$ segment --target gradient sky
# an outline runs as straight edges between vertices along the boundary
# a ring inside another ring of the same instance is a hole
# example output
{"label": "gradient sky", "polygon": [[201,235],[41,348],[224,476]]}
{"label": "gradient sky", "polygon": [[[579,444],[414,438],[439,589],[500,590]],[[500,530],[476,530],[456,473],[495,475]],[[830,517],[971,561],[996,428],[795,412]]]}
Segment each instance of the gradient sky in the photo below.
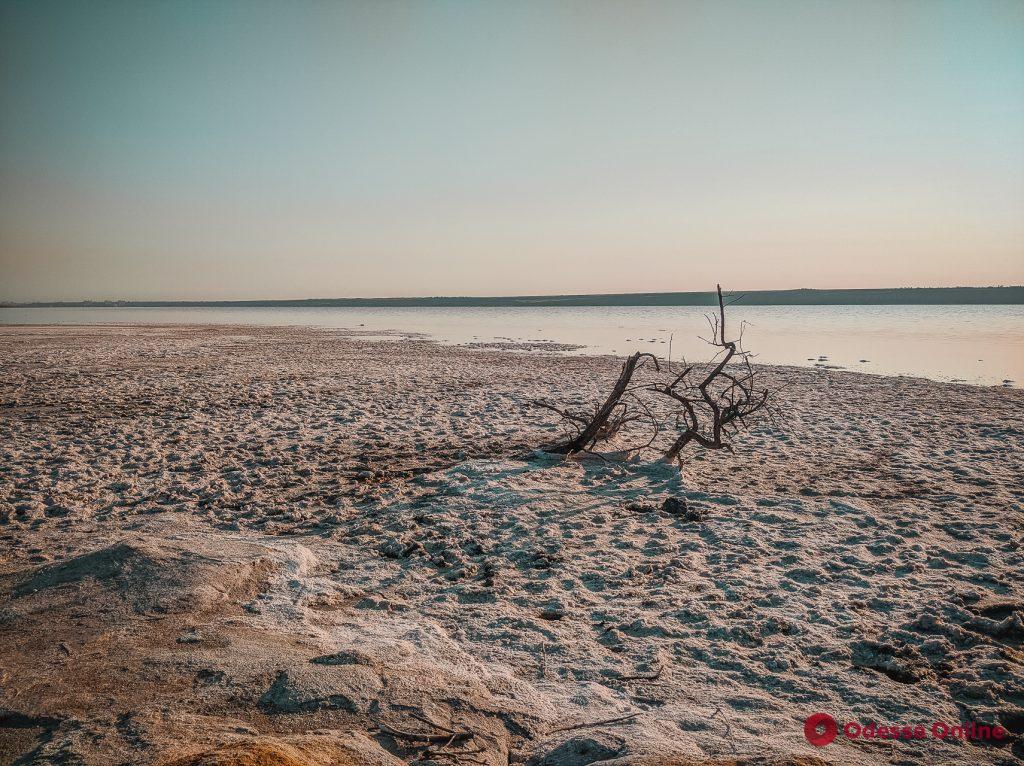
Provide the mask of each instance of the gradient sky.
{"label": "gradient sky", "polygon": [[738,289],[1024,284],[1024,3],[915,1],[583,2],[339,2],[0,0],[0,300],[270,298],[463,294],[494,295],[711,289],[716,281]]}

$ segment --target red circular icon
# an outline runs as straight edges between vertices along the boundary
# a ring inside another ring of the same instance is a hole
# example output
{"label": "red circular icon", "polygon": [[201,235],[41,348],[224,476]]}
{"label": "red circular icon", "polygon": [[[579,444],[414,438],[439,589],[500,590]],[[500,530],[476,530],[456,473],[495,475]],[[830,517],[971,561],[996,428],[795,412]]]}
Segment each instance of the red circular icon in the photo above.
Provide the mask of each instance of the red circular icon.
{"label": "red circular icon", "polygon": [[[804,725],[804,734],[809,743],[817,747],[823,747],[831,743],[837,735],[837,723],[833,717],[825,713],[815,713],[807,718]],[[824,731],[819,731],[820,727]]]}

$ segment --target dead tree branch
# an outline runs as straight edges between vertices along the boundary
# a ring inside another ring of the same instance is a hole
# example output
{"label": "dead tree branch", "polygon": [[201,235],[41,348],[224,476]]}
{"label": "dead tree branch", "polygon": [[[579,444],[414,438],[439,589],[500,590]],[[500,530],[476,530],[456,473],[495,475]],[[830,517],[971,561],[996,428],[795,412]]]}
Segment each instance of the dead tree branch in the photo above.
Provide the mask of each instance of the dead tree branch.
{"label": "dead tree branch", "polygon": [[[721,357],[700,382],[693,384],[687,382],[685,373],[666,386],[652,386],[651,390],[671,398],[684,408],[686,426],[664,454],[664,461],[671,462],[677,460],[680,452],[693,440],[706,449],[731,449],[727,436],[731,426],[734,434],[745,420],[766,407],[769,397],[768,389],[757,392],[755,388],[755,375],[749,353],[739,349],[739,340],[729,340],[727,335],[725,305],[720,284],[717,289],[719,313],[713,322],[714,335],[711,344],[722,349]],[[738,357],[742,365],[742,371],[736,375],[725,371],[730,362]]]}
{"label": "dead tree branch", "polygon": [[[654,354],[637,352],[630,356],[623,365],[619,378],[606,400],[575,437],[547,448],[545,451],[556,454],[570,454],[590,450],[598,439],[606,439],[618,432],[622,426],[634,419],[633,414],[621,401],[637,368],[649,357],[656,369],[661,370],[658,361]],[[538,403],[538,405],[557,411],[565,418],[575,422],[583,419],[571,416],[547,404]]]}
{"label": "dead tree branch", "polygon": [[[741,347],[744,324],[740,324],[740,334],[733,340],[727,335],[726,304],[719,284],[717,288],[717,313],[707,316],[712,335],[706,342],[720,350],[701,373],[696,365],[684,363],[682,371],[672,376],[671,364],[667,365],[669,377],[661,378],[662,368],[654,354],[638,352],[628,357],[610,394],[590,417],[544,402],[533,402],[537,406],[556,412],[574,429],[576,435],[545,449],[556,454],[591,453],[598,442],[606,442],[639,423],[648,423],[650,431],[642,438],[630,441],[626,451],[633,453],[658,448],[666,462],[678,461],[683,449],[692,442],[706,449],[732,449],[730,439],[749,425],[754,416],[769,409],[770,391],[758,387],[751,355]],[[655,382],[634,383],[633,378],[647,359],[651,359]],[[662,433],[673,435],[667,447],[655,447]],[[666,397],[670,409],[658,408],[652,399]]]}

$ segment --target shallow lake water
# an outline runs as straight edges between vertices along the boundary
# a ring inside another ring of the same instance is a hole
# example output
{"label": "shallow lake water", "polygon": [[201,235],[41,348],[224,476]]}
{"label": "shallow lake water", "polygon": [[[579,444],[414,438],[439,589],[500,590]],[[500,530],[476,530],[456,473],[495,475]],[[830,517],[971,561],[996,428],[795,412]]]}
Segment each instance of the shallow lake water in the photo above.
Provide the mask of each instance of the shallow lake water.
{"label": "shallow lake water", "polygon": [[[728,310],[729,336],[743,328],[743,347],[756,353],[760,362],[806,366],[823,365],[887,375],[909,375],[990,385],[1020,385],[1024,380],[1024,305],[867,306],[733,306]],[[445,343],[552,342],[584,346],[579,352],[625,355],[636,350],[649,351],[674,358],[705,359],[714,351],[698,337],[708,336],[707,307],[624,306],[620,307],[480,307],[284,308],[273,307],[187,308],[0,308],[0,324],[37,324],[174,323],[306,326],[417,333]]]}

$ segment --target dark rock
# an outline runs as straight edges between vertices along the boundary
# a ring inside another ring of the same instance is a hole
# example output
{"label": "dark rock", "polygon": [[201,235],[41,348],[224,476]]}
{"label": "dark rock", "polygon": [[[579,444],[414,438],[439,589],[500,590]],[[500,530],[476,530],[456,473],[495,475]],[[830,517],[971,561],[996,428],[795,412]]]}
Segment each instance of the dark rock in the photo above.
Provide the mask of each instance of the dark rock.
{"label": "dark rock", "polygon": [[684,516],[687,521],[696,522],[704,521],[707,516],[708,512],[705,507],[697,506],[692,506],[687,508]]}
{"label": "dark rock", "polygon": [[329,665],[364,665],[371,666],[373,663],[372,657],[368,654],[357,649],[343,650],[333,654],[314,657],[309,660],[312,664]]}
{"label": "dark rock", "polygon": [[544,755],[535,757],[528,761],[527,766],[585,766],[613,759],[621,755],[624,748],[624,740],[617,736],[603,732],[599,732],[589,736],[577,736],[562,743]]}
{"label": "dark rock", "polygon": [[395,559],[405,557],[406,546],[401,540],[393,539],[380,544],[379,551],[382,556]]}
{"label": "dark rock", "polygon": [[686,498],[669,497],[664,500],[662,506],[662,510],[672,515],[682,516],[685,515],[688,509],[688,504]]}
{"label": "dark rock", "polygon": [[564,607],[558,600],[550,600],[545,606],[540,613],[541,619],[553,621],[561,620],[565,616],[566,612]]}

